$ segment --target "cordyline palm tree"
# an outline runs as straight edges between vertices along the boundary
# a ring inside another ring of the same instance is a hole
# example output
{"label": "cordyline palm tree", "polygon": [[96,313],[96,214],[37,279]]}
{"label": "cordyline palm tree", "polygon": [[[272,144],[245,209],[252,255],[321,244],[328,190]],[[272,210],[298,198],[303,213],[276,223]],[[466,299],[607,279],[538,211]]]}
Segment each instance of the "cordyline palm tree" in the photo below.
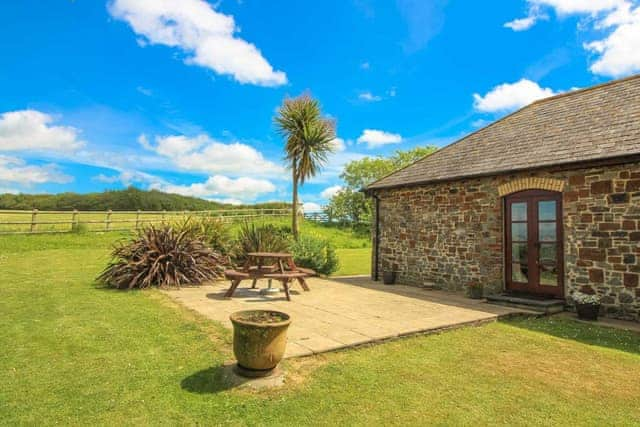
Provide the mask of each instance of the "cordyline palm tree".
{"label": "cordyline palm tree", "polygon": [[329,154],[333,151],[335,135],[335,122],[322,116],[321,109],[319,102],[308,94],[304,94],[298,97],[285,99],[274,120],[280,134],[286,139],[285,152],[285,159],[292,173],[293,187],[293,199],[292,230],[294,237],[298,238],[298,219],[297,215],[298,197],[298,187],[310,178],[316,175],[326,162]]}

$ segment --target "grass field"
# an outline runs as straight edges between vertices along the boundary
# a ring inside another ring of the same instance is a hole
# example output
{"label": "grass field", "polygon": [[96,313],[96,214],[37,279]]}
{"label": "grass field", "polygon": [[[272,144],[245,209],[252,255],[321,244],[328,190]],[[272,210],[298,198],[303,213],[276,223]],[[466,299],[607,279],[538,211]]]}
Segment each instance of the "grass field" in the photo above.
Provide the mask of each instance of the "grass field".
{"label": "grass field", "polygon": [[0,390],[0,418],[2,424],[143,425],[155,424],[294,425],[416,425],[420,424],[473,425],[639,425],[640,419],[637,402],[640,395],[640,335],[559,319],[523,320],[465,329],[431,336],[405,339],[381,345],[287,362],[288,382],[285,389],[258,393],[227,389],[220,379],[220,364],[231,357],[230,333],[220,326],[176,305],[157,291],[123,292],[98,288],[92,280],[105,265],[114,234],[0,237],[0,349],[0,370],[4,376]]}

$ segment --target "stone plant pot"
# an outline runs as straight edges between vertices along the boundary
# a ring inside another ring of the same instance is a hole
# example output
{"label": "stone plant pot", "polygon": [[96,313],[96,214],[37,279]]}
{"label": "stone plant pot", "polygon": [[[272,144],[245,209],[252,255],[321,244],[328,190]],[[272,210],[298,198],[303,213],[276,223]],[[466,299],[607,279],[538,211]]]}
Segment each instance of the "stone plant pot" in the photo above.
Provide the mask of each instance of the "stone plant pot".
{"label": "stone plant pot", "polygon": [[397,273],[396,271],[384,271],[383,274],[383,283],[386,285],[391,285],[395,284]]}
{"label": "stone plant pot", "polygon": [[268,376],[272,373],[284,356],[287,339],[287,330],[291,322],[290,316],[285,313],[269,310],[248,310],[233,313],[230,317],[233,327],[233,351],[238,363],[238,373],[245,376],[256,377]]}
{"label": "stone plant pot", "polygon": [[600,304],[576,304],[576,309],[579,319],[584,320],[597,321],[599,313],[600,308]]}
{"label": "stone plant pot", "polygon": [[483,287],[481,286],[469,286],[468,289],[468,293],[470,298],[473,299],[482,299],[483,297]]}

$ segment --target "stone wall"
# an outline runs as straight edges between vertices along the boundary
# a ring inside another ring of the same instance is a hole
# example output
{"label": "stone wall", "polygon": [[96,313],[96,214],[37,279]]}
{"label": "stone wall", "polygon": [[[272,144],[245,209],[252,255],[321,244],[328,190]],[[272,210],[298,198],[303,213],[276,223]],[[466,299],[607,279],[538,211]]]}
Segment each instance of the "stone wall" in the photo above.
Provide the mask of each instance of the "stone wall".
{"label": "stone wall", "polygon": [[640,320],[640,163],[572,170],[551,170],[448,182],[424,186],[382,190],[376,193],[380,200],[379,272],[392,267],[399,272],[398,282],[415,285],[436,284],[446,289],[461,290],[471,283],[482,282],[489,293],[503,290],[504,259],[503,250],[503,200],[498,193],[498,187],[523,178],[534,177],[561,180],[565,183],[563,191],[563,208],[565,260],[565,296],[569,297],[574,290],[598,294],[602,297],[603,309],[610,317]]}

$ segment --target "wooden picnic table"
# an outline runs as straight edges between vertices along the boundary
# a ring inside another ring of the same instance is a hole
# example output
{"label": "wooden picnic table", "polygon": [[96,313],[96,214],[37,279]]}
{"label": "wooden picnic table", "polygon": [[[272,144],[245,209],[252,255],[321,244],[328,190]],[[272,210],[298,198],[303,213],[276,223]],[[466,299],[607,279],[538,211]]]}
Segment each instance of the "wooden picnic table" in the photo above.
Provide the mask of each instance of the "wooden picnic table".
{"label": "wooden picnic table", "polygon": [[231,286],[225,294],[225,297],[232,297],[236,289],[241,282],[246,279],[252,279],[252,288],[256,287],[257,280],[263,278],[278,280],[282,283],[288,301],[290,299],[289,286],[289,282],[297,280],[305,292],[310,290],[306,282],[305,278],[315,273],[311,270],[298,268],[295,264],[292,254],[288,253],[272,252],[250,252],[241,270],[237,271],[233,270],[229,270],[225,272],[226,277],[231,280]]}

